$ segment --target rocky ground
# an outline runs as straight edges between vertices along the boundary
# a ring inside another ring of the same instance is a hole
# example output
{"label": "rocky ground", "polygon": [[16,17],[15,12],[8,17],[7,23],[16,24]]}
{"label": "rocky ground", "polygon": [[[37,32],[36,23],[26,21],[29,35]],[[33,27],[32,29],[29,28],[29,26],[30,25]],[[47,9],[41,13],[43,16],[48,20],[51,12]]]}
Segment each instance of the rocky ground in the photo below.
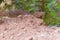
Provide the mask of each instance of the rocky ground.
{"label": "rocky ground", "polygon": [[43,20],[35,17],[31,15],[20,15],[20,16],[13,18],[7,17],[2,20],[5,21],[1,24],[0,25],[0,40],[60,40],[60,28],[58,27],[50,27],[46,26]]}

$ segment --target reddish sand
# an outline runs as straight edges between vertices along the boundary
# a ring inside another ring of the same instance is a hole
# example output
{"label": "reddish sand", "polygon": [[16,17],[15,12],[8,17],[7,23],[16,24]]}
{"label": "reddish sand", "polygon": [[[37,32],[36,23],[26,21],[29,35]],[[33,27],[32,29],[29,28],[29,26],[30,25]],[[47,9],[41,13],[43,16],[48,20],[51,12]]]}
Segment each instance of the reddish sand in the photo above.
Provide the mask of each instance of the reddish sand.
{"label": "reddish sand", "polygon": [[10,17],[2,19],[4,20],[4,23],[0,24],[0,40],[60,40],[60,28],[54,27],[56,28],[51,28],[50,26],[50,28],[46,26],[45,25],[45,24],[42,19],[40,19],[30,15],[21,15],[21,16],[13,18],[8,18]]}

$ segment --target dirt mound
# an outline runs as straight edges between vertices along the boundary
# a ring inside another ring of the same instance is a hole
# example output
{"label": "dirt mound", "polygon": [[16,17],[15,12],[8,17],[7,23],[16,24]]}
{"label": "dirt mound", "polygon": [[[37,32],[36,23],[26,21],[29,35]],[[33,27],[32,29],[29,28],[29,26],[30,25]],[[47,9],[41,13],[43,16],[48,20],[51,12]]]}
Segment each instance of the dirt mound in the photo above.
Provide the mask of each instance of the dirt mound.
{"label": "dirt mound", "polygon": [[49,28],[46,26],[45,25],[45,24],[42,19],[37,18],[31,15],[19,15],[18,17],[14,18],[8,18],[10,17],[4,18],[4,23],[0,25],[0,40],[60,40],[60,28]]}

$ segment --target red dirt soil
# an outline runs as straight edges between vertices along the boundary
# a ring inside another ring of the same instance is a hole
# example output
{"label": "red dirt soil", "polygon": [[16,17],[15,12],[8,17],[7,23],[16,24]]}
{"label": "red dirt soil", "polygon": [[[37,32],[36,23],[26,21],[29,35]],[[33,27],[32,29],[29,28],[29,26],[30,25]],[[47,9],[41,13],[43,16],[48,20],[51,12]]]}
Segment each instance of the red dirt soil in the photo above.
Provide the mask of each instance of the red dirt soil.
{"label": "red dirt soil", "polygon": [[46,26],[42,19],[37,18],[31,15],[20,15],[17,17],[13,18],[7,17],[3,19],[4,23],[0,24],[0,40],[60,40],[60,28],[54,27],[56,28],[51,28],[50,26],[50,28]]}

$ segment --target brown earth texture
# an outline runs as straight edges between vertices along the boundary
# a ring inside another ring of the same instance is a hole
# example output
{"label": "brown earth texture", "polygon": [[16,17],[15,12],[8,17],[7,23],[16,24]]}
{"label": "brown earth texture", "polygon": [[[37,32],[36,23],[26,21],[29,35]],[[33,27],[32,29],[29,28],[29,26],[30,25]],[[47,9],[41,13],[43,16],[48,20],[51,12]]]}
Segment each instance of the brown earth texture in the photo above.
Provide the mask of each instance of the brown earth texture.
{"label": "brown earth texture", "polygon": [[39,18],[37,18],[31,15],[18,15],[20,16],[14,18],[8,17],[6,17],[2,20],[5,21],[1,24],[0,25],[0,40],[60,40],[60,28],[58,27],[53,27],[55,28],[46,26],[43,20]]}

